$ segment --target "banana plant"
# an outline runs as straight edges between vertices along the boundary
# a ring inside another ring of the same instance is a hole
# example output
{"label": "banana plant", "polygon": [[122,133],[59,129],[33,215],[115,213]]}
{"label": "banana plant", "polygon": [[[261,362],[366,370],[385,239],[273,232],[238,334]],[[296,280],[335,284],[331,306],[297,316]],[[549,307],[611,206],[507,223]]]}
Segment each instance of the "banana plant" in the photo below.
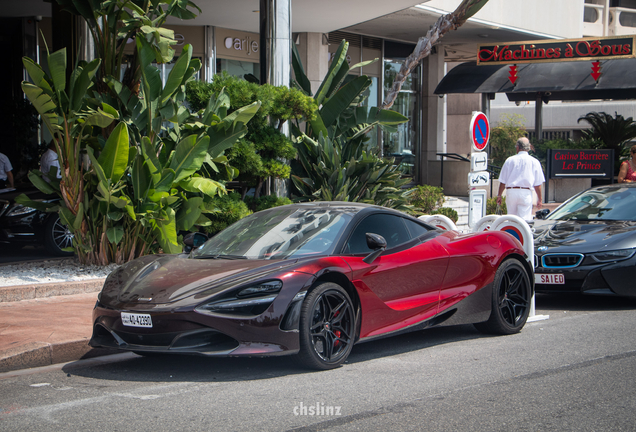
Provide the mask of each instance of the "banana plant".
{"label": "banana plant", "polygon": [[304,177],[292,174],[292,181],[299,194],[295,201],[357,201],[405,210],[409,209],[408,197],[412,191],[401,188],[411,180],[402,177],[398,166],[394,165],[393,160],[385,160],[372,153],[367,152],[360,147],[346,158],[343,157],[344,153],[339,143],[321,135],[317,142],[305,135],[298,147],[298,160],[293,162],[292,168],[295,173],[304,173]]}
{"label": "banana plant", "polygon": [[[372,81],[366,76],[358,76],[343,86],[346,77],[352,69],[368,65],[374,61],[360,63],[350,67],[346,60],[348,44],[344,39],[338,48],[325,78],[314,96],[318,108],[314,119],[308,121],[304,132],[294,127],[298,160],[292,162],[292,181],[295,188],[295,201],[333,200],[358,201],[404,209],[408,207],[407,201],[408,193],[400,189],[409,180],[401,178],[399,167],[390,159],[382,159],[374,151],[365,149],[368,132],[378,127],[392,131],[397,125],[408,121],[407,117],[393,111],[361,106],[365,93]],[[295,85],[307,94],[312,93],[297,52],[294,46],[293,65],[296,78]]]}
{"label": "banana plant", "polygon": [[[100,82],[110,76],[118,78],[124,61],[124,49],[130,39],[142,38],[152,45],[157,63],[169,63],[175,54],[172,45],[176,44],[173,31],[162,27],[169,16],[181,19],[192,19],[196,17],[196,12],[200,13],[201,9],[190,0],[56,0],[62,8],[84,19],[92,36],[98,57],[102,60],[98,74]],[[140,73],[133,58],[133,63],[127,65],[122,84],[133,91],[140,82]]]}
{"label": "banana plant", "polygon": [[[184,99],[185,84],[191,80],[200,66],[200,62],[192,57],[192,47],[186,46],[177,60],[164,86],[158,76],[157,68],[152,63],[155,58],[152,45],[140,37],[137,41],[142,70],[139,97],[111,77],[107,81],[113,92],[103,93],[92,91],[93,79],[100,60],[75,68],[67,88],[64,51],[49,55],[50,78],[38,65],[27,59],[23,60],[34,83],[23,82],[23,89],[43,118],[46,125],[59,143],[58,152],[62,168],[62,180],[48,184],[37,170],[29,174],[33,183],[46,192],[58,192],[62,198],[59,208],[61,219],[74,233],[74,248],[82,262],[105,265],[111,262],[121,263],[145,254],[160,251],[170,253],[179,252],[178,231],[188,230],[195,224],[204,225],[209,222],[202,213],[215,211],[210,204],[212,197],[226,192],[223,184],[196,174],[204,163],[216,168],[223,163],[223,152],[247,132],[246,124],[260,107],[259,101],[227,116],[229,100],[224,93],[210,103],[201,116],[193,115],[179,103]],[[91,161],[90,169],[78,161],[83,150]],[[100,136],[115,119],[117,124],[107,138]],[[100,151],[95,155],[90,143]],[[72,191],[68,185],[77,185]]]}
{"label": "banana plant", "polygon": [[[372,107],[359,106],[364,99],[364,93],[372,83],[371,79],[364,75],[356,77],[344,85],[345,78],[352,70],[372,64],[378,59],[358,63],[350,67],[346,61],[349,43],[343,40],[334,55],[332,62],[324,79],[314,97],[318,107],[314,118],[308,121],[305,131],[301,132],[299,128],[294,128],[294,133],[298,136],[305,134],[317,140],[320,134],[333,140],[338,140],[344,147],[349,140],[362,140],[363,136],[377,126],[389,129],[407,121],[408,118],[394,111],[382,110]],[[297,50],[294,45],[292,59],[293,67],[296,78],[293,84],[307,95],[312,95],[308,78],[306,76]]]}

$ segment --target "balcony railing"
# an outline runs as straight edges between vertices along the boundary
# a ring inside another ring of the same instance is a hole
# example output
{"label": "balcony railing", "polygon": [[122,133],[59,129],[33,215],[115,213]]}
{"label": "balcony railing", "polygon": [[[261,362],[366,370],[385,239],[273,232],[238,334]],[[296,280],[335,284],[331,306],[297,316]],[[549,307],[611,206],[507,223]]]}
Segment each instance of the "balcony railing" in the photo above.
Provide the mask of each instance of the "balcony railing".
{"label": "balcony railing", "polygon": [[583,35],[586,36],[616,36],[636,34],[636,9],[621,7],[615,7],[609,8],[609,22],[607,32],[604,32],[603,23],[603,19],[604,5],[586,3],[584,6],[584,12]]}
{"label": "balcony railing", "polygon": [[620,7],[610,8],[608,35],[627,35],[636,34],[636,9]]}
{"label": "balcony railing", "polygon": [[604,6],[595,4],[587,4],[587,2],[584,6],[584,12],[583,35],[586,36],[603,36],[603,14]]}

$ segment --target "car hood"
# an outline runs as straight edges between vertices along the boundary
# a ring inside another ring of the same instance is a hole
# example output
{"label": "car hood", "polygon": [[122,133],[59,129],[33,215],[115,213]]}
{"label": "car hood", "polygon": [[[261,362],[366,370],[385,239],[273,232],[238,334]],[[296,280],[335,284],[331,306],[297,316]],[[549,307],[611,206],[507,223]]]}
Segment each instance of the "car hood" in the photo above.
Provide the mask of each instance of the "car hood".
{"label": "car hood", "polygon": [[106,304],[116,303],[142,302],[146,304],[162,304],[171,303],[206,291],[208,296],[216,293],[230,284],[238,284],[256,277],[294,265],[297,260],[259,260],[239,259],[235,260],[219,259],[192,259],[184,254],[179,255],[157,255],[144,257],[130,262],[111,274],[106,281],[99,300]]}
{"label": "car hood", "polygon": [[636,222],[620,221],[578,221],[572,220],[566,221],[539,220],[534,223],[534,248],[545,247],[549,249],[541,252],[564,253],[572,252],[587,253],[605,250],[612,250],[636,247]]}

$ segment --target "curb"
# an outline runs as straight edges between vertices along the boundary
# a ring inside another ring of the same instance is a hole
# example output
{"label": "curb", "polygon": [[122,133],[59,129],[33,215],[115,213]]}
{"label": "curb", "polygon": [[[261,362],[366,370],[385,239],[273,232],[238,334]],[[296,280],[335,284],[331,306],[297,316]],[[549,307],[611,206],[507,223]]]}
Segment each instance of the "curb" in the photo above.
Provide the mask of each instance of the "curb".
{"label": "curb", "polygon": [[33,342],[19,347],[14,350],[5,351],[0,359],[0,373],[45,366],[101,356],[119,353],[121,350],[111,349],[92,348],[88,344],[88,338],[80,340],[52,344]]}
{"label": "curb", "polygon": [[30,284],[0,287],[0,302],[12,302],[65,295],[70,295],[96,292],[100,291],[106,278],[99,279],[91,279],[82,281],[64,282],[44,283]]}

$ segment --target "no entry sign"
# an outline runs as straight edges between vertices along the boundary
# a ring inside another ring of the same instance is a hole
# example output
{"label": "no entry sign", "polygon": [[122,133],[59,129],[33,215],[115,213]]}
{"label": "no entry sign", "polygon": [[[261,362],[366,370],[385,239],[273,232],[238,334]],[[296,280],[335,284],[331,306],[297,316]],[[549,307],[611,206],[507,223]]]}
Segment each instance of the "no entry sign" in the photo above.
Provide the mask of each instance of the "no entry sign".
{"label": "no entry sign", "polygon": [[490,132],[490,128],[488,119],[484,113],[480,112],[474,112],[471,120],[470,127],[471,140],[473,148],[477,151],[483,151],[486,147],[488,143],[489,139]]}

